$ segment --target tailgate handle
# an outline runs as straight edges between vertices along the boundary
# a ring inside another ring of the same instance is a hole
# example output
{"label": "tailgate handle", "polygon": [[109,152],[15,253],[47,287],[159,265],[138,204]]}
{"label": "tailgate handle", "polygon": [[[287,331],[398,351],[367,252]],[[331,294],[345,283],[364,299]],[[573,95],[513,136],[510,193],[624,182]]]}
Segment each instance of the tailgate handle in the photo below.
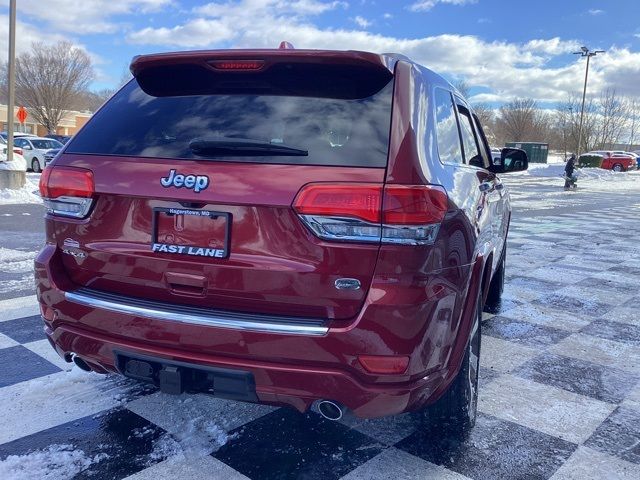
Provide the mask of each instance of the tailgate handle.
{"label": "tailgate handle", "polygon": [[207,281],[204,276],[189,274],[185,274],[173,272],[165,272],[165,278],[169,289],[174,293],[182,295],[197,296],[204,296],[205,294]]}

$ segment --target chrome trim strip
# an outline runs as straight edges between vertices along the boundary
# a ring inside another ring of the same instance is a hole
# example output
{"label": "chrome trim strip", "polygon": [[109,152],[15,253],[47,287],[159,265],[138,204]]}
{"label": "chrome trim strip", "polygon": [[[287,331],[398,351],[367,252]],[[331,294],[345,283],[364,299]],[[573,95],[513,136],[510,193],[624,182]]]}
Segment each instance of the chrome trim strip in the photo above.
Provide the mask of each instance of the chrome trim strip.
{"label": "chrome trim strip", "polygon": [[[65,292],[65,299],[71,302],[94,308],[98,308],[118,313],[140,316],[146,318],[222,328],[265,333],[270,333],[296,335],[321,336],[328,332],[328,327],[316,324],[310,325],[287,323],[278,323],[272,320],[266,321],[243,319],[241,314],[226,315],[214,312],[198,313],[192,311],[196,309],[191,308],[192,312],[188,314],[161,308],[162,304],[154,302],[144,301],[145,306],[137,306],[123,301],[117,301],[107,298],[103,298],[81,289],[75,292]],[[256,315],[247,315],[247,317],[256,317]]]}

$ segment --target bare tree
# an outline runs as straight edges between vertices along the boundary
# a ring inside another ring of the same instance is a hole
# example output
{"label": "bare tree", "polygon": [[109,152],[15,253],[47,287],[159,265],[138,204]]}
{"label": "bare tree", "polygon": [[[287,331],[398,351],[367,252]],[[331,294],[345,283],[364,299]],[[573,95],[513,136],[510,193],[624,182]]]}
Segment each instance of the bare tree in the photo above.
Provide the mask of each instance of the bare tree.
{"label": "bare tree", "polygon": [[[573,94],[568,97],[566,101],[558,104],[556,111],[554,124],[556,129],[560,130],[559,135],[562,139],[562,145],[564,150],[568,152],[577,152],[579,139],[581,107],[581,97]],[[598,107],[596,102],[591,98],[585,102],[582,130],[582,152],[594,149],[598,141]]]}
{"label": "bare tree", "polygon": [[462,79],[454,83],[453,85],[462,96],[467,100],[470,94],[470,87],[466,80]]}
{"label": "bare tree", "polygon": [[628,102],[630,120],[629,121],[629,137],[628,146],[629,150],[632,149],[635,144],[636,135],[638,134],[638,129],[640,122],[638,118],[638,111],[640,104],[637,98],[633,98]]}
{"label": "bare tree", "polygon": [[103,89],[99,90],[82,92],[79,96],[75,106],[79,110],[94,112],[114,94],[116,90],[112,89]]}
{"label": "bare tree", "polygon": [[496,123],[497,128],[500,137],[507,141],[532,141],[535,134],[538,108],[536,102],[532,99],[516,99],[503,105],[499,110],[499,116]]}
{"label": "bare tree", "polygon": [[492,128],[495,120],[495,116],[494,111],[489,104],[483,103],[479,103],[472,106],[473,111],[479,119],[481,124],[483,128]]}
{"label": "bare tree", "polygon": [[620,98],[617,94],[615,89],[606,89],[600,96],[598,103],[598,115],[596,145],[602,148],[613,148],[619,141],[628,124],[629,110],[627,102]]}
{"label": "bare tree", "polygon": [[33,42],[30,51],[19,55],[16,59],[16,98],[18,103],[28,107],[30,115],[50,132],[54,132],[64,115],[65,110],[73,109],[94,76],[91,60],[87,53],[68,42],[61,42],[51,45],[47,45],[42,42]]}

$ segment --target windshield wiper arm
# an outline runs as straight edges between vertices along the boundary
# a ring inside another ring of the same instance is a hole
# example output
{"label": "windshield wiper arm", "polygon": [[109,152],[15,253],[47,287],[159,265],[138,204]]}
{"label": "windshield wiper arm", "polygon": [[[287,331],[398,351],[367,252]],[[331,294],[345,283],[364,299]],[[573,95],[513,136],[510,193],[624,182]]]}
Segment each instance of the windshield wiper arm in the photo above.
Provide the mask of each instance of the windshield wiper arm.
{"label": "windshield wiper arm", "polygon": [[189,147],[194,154],[203,156],[212,155],[221,155],[225,156],[238,155],[274,155],[297,156],[308,156],[308,151],[278,143],[272,143],[264,141],[244,138],[222,137],[215,137],[213,138],[196,138],[189,143]]}

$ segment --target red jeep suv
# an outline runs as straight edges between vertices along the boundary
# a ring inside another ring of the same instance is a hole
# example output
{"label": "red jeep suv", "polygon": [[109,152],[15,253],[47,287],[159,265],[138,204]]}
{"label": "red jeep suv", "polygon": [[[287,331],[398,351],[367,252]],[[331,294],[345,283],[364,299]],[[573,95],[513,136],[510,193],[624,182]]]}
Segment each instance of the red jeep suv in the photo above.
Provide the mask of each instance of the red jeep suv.
{"label": "red jeep suv", "polygon": [[347,409],[360,417],[379,417],[429,407],[430,418],[445,418],[464,429],[473,426],[476,409],[481,312],[485,303],[498,303],[504,279],[505,248],[510,216],[509,196],[496,174],[527,169],[527,157],[521,150],[505,149],[495,165],[480,124],[465,100],[442,77],[402,56],[349,51],[281,50],[204,51],[146,55],[134,58],[130,68],[135,77],[114,95],[69,143],[42,175],[40,189],[46,208],[46,244],[35,261],[37,292],[48,338],[60,356],[86,370],[117,373],[156,384],[164,393],[203,392],[226,398],[319,411],[325,417],[338,420]]}

